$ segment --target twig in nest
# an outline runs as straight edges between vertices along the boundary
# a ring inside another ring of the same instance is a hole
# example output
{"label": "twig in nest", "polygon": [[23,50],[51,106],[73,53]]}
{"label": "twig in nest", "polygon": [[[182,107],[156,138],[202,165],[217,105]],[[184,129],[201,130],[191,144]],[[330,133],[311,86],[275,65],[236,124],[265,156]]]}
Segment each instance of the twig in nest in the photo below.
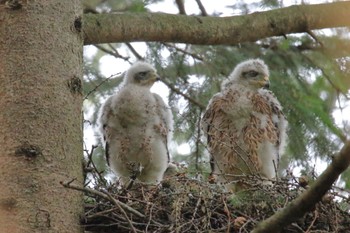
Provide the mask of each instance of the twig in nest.
{"label": "twig in nest", "polygon": [[91,218],[91,219],[96,217],[99,216],[104,216],[106,214],[113,212],[118,208],[114,207],[113,208],[105,210],[92,214],[89,215],[89,212],[86,212],[85,215],[88,216],[84,218],[86,219]]}
{"label": "twig in nest", "polygon": [[224,205],[224,210],[227,216],[227,224],[228,222],[227,228],[227,232],[229,232],[231,223],[231,214],[228,207],[226,202],[224,198],[222,196],[222,201]]}
{"label": "twig in nest", "polygon": [[314,218],[310,224],[308,228],[305,232],[306,233],[310,233],[311,232],[311,228],[312,228],[315,222],[318,217],[318,212],[316,209],[314,212],[315,215]]}
{"label": "twig in nest", "polygon": [[144,231],[148,232],[148,229],[152,219],[152,213],[154,205],[152,204],[150,209],[149,218],[148,222],[147,223],[146,230]]}
{"label": "twig in nest", "polygon": [[93,189],[87,188],[83,188],[79,186],[72,184],[71,184],[74,180],[65,183],[61,181],[60,183],[63,187],[72,189],[95,195],[96,195],[105,199],[113,203],[117,203],[125,210],[141,218],[144,218],[145,216],[145,215],[132,208],[124,203],[119,201],[114,198],[99,191]]}
{"label": "twig in nest", "polygon": [[242,231],[242,229],[243,229],[251,222],[253,221],[250,219],[246,221],[242,226],[239,231],[239,233],[243,232]]}
{"label": "twig in nest", "polygon": [[123,208],[121,206],[118,201],[109,194],[110,193],[104,192],[104,194],[108,196],[108,197],[112,202],[114,204],[118,207],[126,219],[132,231],[132,232],[136,233],[136,230],[133,225],[127,214]]}
{"label": "twig in nest", "polygon": [[192,215],[191,222],[192,224],[196,229],[198,232],[199,230],[195,223],[194,223],[198,209],[199,206],[202,200],[201,197],[199,197],[196,204],[194,211]]}

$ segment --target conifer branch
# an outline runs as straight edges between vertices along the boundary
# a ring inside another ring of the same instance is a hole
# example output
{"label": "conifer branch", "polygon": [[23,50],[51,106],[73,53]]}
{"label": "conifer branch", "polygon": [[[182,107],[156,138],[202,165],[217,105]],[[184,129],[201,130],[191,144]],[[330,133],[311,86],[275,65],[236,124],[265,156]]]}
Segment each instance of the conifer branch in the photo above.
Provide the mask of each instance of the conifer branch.
{"label": "conifer branch", "polygon": [[329,28],[350,26],[350,1],[323,4],[307,5],[298,5],[262,12],[257,12],[247,15],[227,17],[209,17],[178,15],[159,13],[129,13],[107,14],[85,14],[83,18],[83,29],[85,44],[90,44],[118,42],[147,41],[178,42],[183,43],[209,45],[228,44],[232,45],[244,42],[252,42],[261,39],[274,36],[281,36],[292,33],[310,32],[310,30]]}
{"label": "conifer branch", "polygon": [[315,206],[322,198],[331,187],[333,183],[337,180],[340,174],[349,166],[350,162],[350,141],[347,141],[339,153],[339,154],[334,157],[332,162],[327,168],[311,186],[303,193],[300,196],[290,203],[283,209],[277,212],[273,215],[259,224],[252,232],[253,233],[279,232],[286,226],[290,224],[299,218],[300,218],[307,212],[312,210]]}

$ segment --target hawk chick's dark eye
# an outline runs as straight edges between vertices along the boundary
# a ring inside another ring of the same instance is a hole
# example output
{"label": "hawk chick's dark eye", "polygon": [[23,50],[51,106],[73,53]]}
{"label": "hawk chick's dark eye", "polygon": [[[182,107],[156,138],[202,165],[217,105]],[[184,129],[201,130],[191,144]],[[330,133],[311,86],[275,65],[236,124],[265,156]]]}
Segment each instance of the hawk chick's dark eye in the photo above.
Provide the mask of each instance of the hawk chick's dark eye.
{"label": "hawk chick's dark eye", "polygon": [[259,73],[255,71],[250,71],[248,72],[247,73],[247,77],[254,77],[258,76]]}
{"label": "hawk chick's dark eye", "polygon": [[143,80],[147,78],[147,73],[149,72],[139,72],[138,74],[137,72],[136,79],[139,80]]}

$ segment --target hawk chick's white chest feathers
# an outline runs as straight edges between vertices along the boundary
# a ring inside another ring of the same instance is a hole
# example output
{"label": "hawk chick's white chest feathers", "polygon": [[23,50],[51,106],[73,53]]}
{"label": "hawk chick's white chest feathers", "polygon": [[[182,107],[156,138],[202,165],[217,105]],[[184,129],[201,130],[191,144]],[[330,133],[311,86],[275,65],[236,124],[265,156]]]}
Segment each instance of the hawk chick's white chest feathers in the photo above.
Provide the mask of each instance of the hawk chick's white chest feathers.
{"label": "hawk chick's white chest feathers", "polygon": [[235,67],[228,80],[223,82],[221,92],[217,94],[211,99],[201,122],[202,129],[207,137],[208,148],[211,158],[212,173],[221,182],[237,182],[242,174],[258,174],[270,179],[274,178],[278,167],[279,159],[285,145],[287,122],[283,114],[281,105],[272,92],[265,89],[269,87],[269,72],[267,67],[263,61],[258,59],[244,61]]}
{"label": "hawk chick's white chest feathers", "polygon": [[100,131],[103,137],[103,141],[105,145],[106,157],[108,163],[124,185],[130,179],[137,179],[143,182],[150,183],[157,183],[161,181],[169,162],[168,142],[169,142],[172,129],[172,114],[170,110],[159,95],[150,92],[150,88],[158,78],[156,71],[150,64],[143,62],[137,62],[126,72],[122,86],[118,93],[108,98],[101,109],[99,119]]}

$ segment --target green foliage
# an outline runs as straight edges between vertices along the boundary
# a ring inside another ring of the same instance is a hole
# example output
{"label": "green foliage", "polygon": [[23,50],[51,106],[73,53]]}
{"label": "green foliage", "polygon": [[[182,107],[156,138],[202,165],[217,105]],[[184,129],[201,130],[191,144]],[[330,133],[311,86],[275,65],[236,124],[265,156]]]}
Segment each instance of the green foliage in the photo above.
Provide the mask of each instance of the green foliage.
{"label": "green foliage", "polygon": [[[156,43],[146,43],[147,53],[144,58],[156,67],[160,75],[166,79],[172,87],[180,91],[183,95],[171,90],[169,97],[169,104],[173,110],[175,126],[174,139],[177,144],[188,143],[191,147],[191,153],[187,156],[180,156],[175,149],[172,154],[175,161],[186,163],[191,170],[208,171],[208,164],[202,162],[208,160],[207,152],[201,137],[198,133],[198,128],[201,115],[210,98],[220,90],[220,84],[230,73],[236,64],[246,59],[253,58],[262,58],[270,67],[272,90],[283,105],[285,114],[289,122],[289,144],[286,152],[284,168],[295,164],[301,167],[303,172],[310,172],[314,166],[312,162],[316,156],[328,161],[334,153],[338,151],[344,138],[344,130],[335,125],[332,113],[337,107],[337,102],[340,97],[346,96],[350,88],[350,79],[346,78],[350,73],[348,56],[350,49],[348,39],[339,37],[348,29],[342,30],[334,30],[330,33],[316,33],[318,42],[308,34],[290,35],[286,38],[282,37],[269,38],[253,43],[242,43],[236,46],[208,46]],[[106,79],[100,75],[98,61],[105,53],[100,51],[91,59],[87,59],[85,65],[85,94],[92,90]],[[85,108],[96,108],[96,112],[100,105],[101,98],[110,95],[120,80],[118,81],[107,82],[89,95]],[[157,1],[137,1],[122,1],[129,4],[128,11],[139,12],[146,10],[146,5]],[[262,1],[261,5],[267,8],[273,8],[280,7],[281,1]],[[251,5],[242,3],[241,8],[242,12],[255,10]],[[348,171],[342,177],[348,188],[350,184],[350,175]],[[135,61],[137,56],[130,50],[130,61]],[[112,44],[115,50],[123,48],[122,44]],[[89,119],[95,123],[96,113]],[[118,6],[109,5],[111,9]],[[113,1],[106,1],[106,5]],[[318,41],[323,41],[321,46]]]}

